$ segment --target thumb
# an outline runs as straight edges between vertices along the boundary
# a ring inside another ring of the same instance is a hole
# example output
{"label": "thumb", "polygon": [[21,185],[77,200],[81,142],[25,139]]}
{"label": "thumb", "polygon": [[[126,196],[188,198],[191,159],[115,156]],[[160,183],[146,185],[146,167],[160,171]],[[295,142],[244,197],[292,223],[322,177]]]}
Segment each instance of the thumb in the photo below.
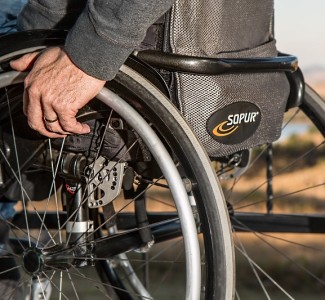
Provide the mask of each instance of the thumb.
{"label": "thumb", "polygon": [[17,71],[25,71],[31,69],[39,54],[39,52],[32,52],[34,53],[30,53],[26,54],[19,58],[15,60],[10,61],[10,64],[11,68]]}

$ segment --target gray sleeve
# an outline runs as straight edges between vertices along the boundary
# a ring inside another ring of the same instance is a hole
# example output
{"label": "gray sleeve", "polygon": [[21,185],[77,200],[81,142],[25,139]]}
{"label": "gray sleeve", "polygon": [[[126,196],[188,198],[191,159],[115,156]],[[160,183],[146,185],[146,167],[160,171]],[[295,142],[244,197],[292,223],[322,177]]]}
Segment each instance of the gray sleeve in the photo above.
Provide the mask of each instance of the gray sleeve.
{"label": "gray sleeve", "polygon": [[66,50],[75,64],[87,73],[95,77],[106,80],[110,80],[114,77],[118,70],[136,46],[139,45],[145,36],[147,28],[171,7],[173,0],[100,0],[89,0],[86,7],[72,29],[69,33],[66,43]]}
{"label": "gray sleeve", "polygon": [[[170,8],[174,0],[88,0],[86,5],[77,20],[69,31],[65,46],[66,51],[74,63],[81,69],[88,74],[94,77],[105,80],[112,80],[120,67],[131,53],[135,47],[139,45],[144,38],[148,27],[153,23]],[[74,18],[77,6],[75,5],[78,0],[55,1],[49,0],[33,0],[27,5],[34,6],[42,4],[43,7],[55,6],[57,8],[61,5],[61,9],[48,9],[46,13],[39,8],[38,13],[40,17],[37,21],[43,20],[42,23],[45,24],[46,18],[50,19],[51,24],[64,24],[64,17],[58,17],[59,13],[67,12]],[[51,28],[59,26],[34,27],[35,28]],[[28,21],[24,21],[26,25]],[[23,29],[27,29],[25,25]]]}
{"label": "gray sleeve", "polygon": [[85,7],[87,0],[29,0],[27,4],[26,4],[18,17],[17,24],[19,30],[44,29],[69,29],[73,26],[77,19],[80,14]]}

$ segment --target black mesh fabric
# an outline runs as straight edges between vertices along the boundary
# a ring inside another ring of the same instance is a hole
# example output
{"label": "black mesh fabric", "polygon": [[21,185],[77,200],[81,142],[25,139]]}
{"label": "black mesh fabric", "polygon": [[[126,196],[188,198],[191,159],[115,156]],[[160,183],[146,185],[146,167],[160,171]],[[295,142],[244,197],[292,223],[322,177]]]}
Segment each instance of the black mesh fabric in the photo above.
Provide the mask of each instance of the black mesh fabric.
{"label": "black mesh fabric", "polygon": [[[183,115],[190,124],[210,156],[218,157],[226,155],[264,143],[272,142],[278,138],[280,134],[283,115],[289,93],[289,85],[284,73],[233,74],[216,76],[205,76],[176,73],[176,80],[178,104]],[[276,43],[272,36],[273,0],[177,0],[171,12],[170,41],[171,48],[173,53],[205,57],[229,58],[273,57],[277,55]],[[234,144],[224,144],[211,137],[207,130],[207,120],[215,112],[230,104],[244,101],[254,103],[261,112],[261,120],[258,128],[254,134],[245,140]]]}

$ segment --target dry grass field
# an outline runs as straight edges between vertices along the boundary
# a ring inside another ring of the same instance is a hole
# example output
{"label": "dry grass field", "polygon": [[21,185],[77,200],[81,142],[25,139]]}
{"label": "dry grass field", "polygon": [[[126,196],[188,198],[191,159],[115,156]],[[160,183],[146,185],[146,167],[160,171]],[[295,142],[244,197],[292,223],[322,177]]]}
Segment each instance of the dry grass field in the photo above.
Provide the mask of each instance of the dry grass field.
{"label": "dry grass field", "polygon": [[[243,246],[251,258],[281,286],[286,289],[293,299],[325,299],[325,238],[323,234],[263,233],[236,233],[234,236],[235,244]],[[284,201],[281,197],[275,201],[273,213],[279,213],[283,214],[290,213],[302,214],[307,213],[325,215],[325,155],[324,146],[322,146],[319,153],[313,155],[297,168],[274,177],[273,184],[275,197],[302,189],[309,186],[320,185],[314,189],[309,189],[293,195]],[[252,267],[240,251],[236,251],[238,299],[269,299],[257,279]],[[289,154],[292,149],[301,147],[305,143],[313,143],[317,145],[324,141],[324,137],[316,135],[314,131],[308,131],[298,136],[292,136],[286,143],[288,153],[284,153],[282,161],[278,162],[280,168],[283,163],[294,157],[295,153]],[[240,181],[237,187],[238,199],[247,193],[253,187],[258,186],[265,180],[262,176],[264,171],[261,167],[260,171],[251,173]],[[271,299],[291,299],[284,293],[261,272],[257,271],[264,286]],[[324,98],[325,94],[325,85],[313,86]],[[266,210],[265,203],[254,207],[259,212]],[[242,211],[251,211],[252,207],[246,207]]]}

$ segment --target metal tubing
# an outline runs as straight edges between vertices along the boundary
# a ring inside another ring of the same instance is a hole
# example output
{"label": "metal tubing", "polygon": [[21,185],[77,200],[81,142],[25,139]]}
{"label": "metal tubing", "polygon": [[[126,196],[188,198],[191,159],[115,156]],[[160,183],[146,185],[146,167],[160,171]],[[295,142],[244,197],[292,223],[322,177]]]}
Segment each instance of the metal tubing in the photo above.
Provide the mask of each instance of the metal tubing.
{"label": "metal tubing", "polygon": [[219,75],[227,73],[239,73],[266,72],[295,72],[298,68],[298,62],[296,56],[283,55],[283,56],[260,58],[243,58],[237,59],[221,58],[199,57],[175,54],[152,50],[147,50],[143,51],[134,52],[135,56],[152,66],[170,71],[180,72],[201,75]]}
{"label": "metal tubing", "polygon": [[117,95],[108,89],[104,88],[98,95],[97,98],[109,106],[126,120],[132,127],[137,128],[137,131],[148,147],[155,158],[163,173],[167,181],[173,196],[181,221],[186,254],[187,276],[187,285],[186,283],[187,292],[186,299],[199,299],[200,295],[201,281],[201,270],[200,253],[197,235],[197,231],[192,211],[184,185],[176,167],[168,152],[157,135],[150,126],[133,108]]}

